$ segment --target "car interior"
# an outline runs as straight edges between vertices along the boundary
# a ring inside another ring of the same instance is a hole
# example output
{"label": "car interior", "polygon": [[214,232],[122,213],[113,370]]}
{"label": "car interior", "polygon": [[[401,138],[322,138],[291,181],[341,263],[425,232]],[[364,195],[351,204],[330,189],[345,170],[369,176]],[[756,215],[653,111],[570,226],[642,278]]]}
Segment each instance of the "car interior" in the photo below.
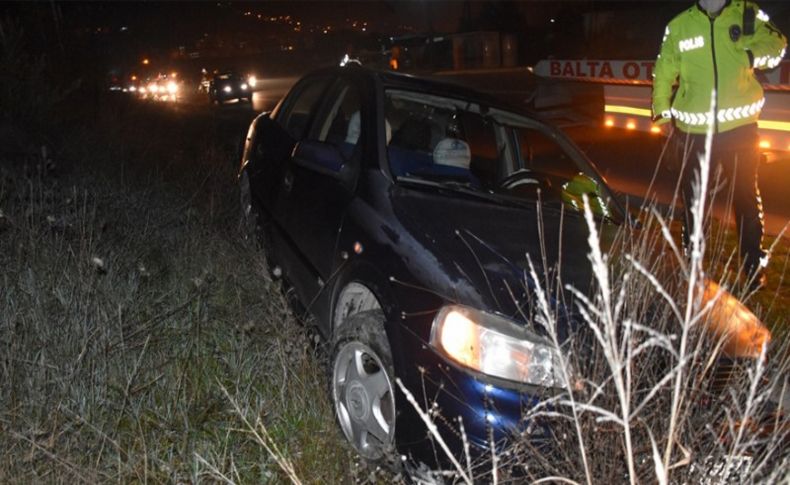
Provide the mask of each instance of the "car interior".
{"label": "car interior", "polygon": [[518,198],[560,202],[578,211],[583,194],[594,200],[602,213],[606,213],[597,182],[583,173],[566,148],[536,123],[514,115],[497,112],[490,113],[472,102],[451,99],[429,94],[388,90],[385,100],[385,120],[392,130],[392,137],[386,148],[391,171],[394,177],[410,176],[441,182],[452,182],[464,184],[469,188]]}

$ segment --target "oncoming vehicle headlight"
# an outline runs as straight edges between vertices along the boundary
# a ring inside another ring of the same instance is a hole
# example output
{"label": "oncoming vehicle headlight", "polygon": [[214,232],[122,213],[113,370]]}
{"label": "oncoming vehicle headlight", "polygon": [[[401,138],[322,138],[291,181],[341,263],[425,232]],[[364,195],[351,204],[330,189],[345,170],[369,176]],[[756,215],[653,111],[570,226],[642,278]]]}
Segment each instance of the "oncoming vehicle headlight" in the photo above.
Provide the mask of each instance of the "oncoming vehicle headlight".
{"label": "oncoming vehicle headlight", "polygon": [[246,83],[242,83],[241,86],[240,86],[242,90],[246,90],[248,89],[248,85]]}
{"label": "oncoming vehicle headlight", "polygon": [[431,345],[453,361],[463,366],[490,376],[527,384],[549,387],[553,387],[559,383],[556,354],[550,342],[528,331],[522,326],[505,318],[458,305],[450,305],[442,308],[434,319],[431,335]]}
{"label": "oncoming vehicle headlight", "polygon": [[230,86],[225,86],[223,89],[224,92],[229,93],[233,90],[232,89]]}
{"label": "oncoming vehicle headlight", "polygon": [[168,93],[172,94],[176,93],[178,89],[178,85],[173,81],[169,81],[167,85],[167,89]]}
{"label": "oncoming vehicle headlight", "polygon": [[256,76],[252,75],[250,75],[247,82],[249,85],[249,86],[254,88],[256,86],[257,80]]}
{"label": "oncoming vehicle headlight", "polygon": [[153,92],[151,93],[156,93],[159,91],[159,87],[158,85],[154,83],[150,83],[148,86],[148,91]]}

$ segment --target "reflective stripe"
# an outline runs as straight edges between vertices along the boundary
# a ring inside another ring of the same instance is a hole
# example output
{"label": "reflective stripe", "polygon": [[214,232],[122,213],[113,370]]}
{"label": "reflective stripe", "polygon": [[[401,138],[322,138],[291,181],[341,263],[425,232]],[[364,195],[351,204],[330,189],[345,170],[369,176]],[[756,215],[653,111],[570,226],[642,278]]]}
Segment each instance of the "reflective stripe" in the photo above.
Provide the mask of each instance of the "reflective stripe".
{"label": "reflective stripe", "polygon": [[684,52],[700,48],[704,46],[704,36],[698,36],[696,37],[682,40],[678,42],[680,52]]}
{"label": "reflective stripe", "polygon": [[673,117],[688,125],[711,125],[713,121],[709,113],[692,113],[688,112],[680,111],[672,107],[671,112]]}
{"label": "reflective stripe", "polygon": [[790,132],[790,122],[783,121],[767,120],[758,120],[758,127],[762,129]]}
{"label": "reflective stripe", "polygon": [[763,11],[760,9],[756,15],[756,17],[760,20],[764,22],[769,22],[770,20],[769,16]]}
{"label": "reflective stripe", "polygon": [[610,105],[605,105],[604,110],[611,113],[630,114],[638,116],[652,117],[652,114],[651,110],[643,108],[637,108],[628,106]]}
{"label": "reflective stripe", "polygon": [[[717,112],[717,120],[721,123],[745,119],[759,114],[765,102],[764,97],[754,103],[747,105],[722,109]],[[710,125],[713,121],[710,113],[702,112],[685,112],[672,108],[671,111],[672,116],[685,124],[695,126]]]}
{"label": "reflective stripe", "polygon": [[764,97],[758,101],[749,105],[732,108],[720,109],[717,114],[717,118],[719,122],[724,123],[722,122],[734,121],[754,116],[760,112],[765,102]]}
{"label": "reflective stripe", "polygon": [[755,58],[753,64],[753,68],[763,68],[772,69],[779,65],[784,57],[787,49],[783,49],[779,55],[775,57],[767,55]]}
{"label": "reflective stripe", "polygon": [[665,28],[665,32],[662,41],[662,43],[665,42],[670,33],[670,30],[668,26]]}
{"label": "reflective stripe", "polygon": [[[630,106],[610,105],[605,105],[604,110],[609,113],[624,114],[632,114],[634,115],[652,118],[652,112],[646,109],[629,107]],[[786,121],[768,120],[758,120],[758,126],[760,129],[781,131],[786,132],[790,132],[790,122]],[[672,118],[671,110],[666,110],[661,113],[661,118]]]}

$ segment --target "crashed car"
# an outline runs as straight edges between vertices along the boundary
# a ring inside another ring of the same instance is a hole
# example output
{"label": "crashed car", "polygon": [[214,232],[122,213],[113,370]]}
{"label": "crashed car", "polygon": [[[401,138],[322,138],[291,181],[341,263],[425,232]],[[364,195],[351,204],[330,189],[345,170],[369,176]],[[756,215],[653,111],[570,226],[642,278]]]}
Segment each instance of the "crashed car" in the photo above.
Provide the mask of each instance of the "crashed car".
{"label": "crashed car", "polygon": [[210,102],[220,104],[233,100],[251,102],[252,98],[252,86],[249,85],[247,78],[240,76],[233,72],[228,71],[215,74],[209,83],[208,90],[208,94]]}
{"label": "crashed car", "polygon": [[532,298],[525,276],[527,255],[542,268],[558,268],[563,282],[589,292],[591,276],[582,198],[586,197],[603,231],[626,223],[625,213],[591,162],[561,131],[531,115],[462,86],[351,65],[314,72],[301,79],[272,112],[259,115],[249,127],[239,171],[242,214],[250,233],[261,240],[271,269],[292,292],[332,346],[330,368],[331,394],[340,428],[357,453],[370,460],[380,460],[397,453],[430,463],[431,453],[424,424],[397,384],[398,380],[422,403],[433,403],[445,416],[462,420],[469,446],[476,450],[487,450],[492,436],[500,437],[521,426],[522,410],[560,386],[555,350],[542,330],[525,318],[524,303]]}

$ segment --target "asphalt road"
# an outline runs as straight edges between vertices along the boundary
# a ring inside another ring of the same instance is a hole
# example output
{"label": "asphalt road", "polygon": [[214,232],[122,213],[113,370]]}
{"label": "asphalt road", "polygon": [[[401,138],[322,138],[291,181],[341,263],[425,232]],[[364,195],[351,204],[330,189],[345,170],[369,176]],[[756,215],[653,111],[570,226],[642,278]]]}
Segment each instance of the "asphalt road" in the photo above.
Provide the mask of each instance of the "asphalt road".
{"label": "asphalt road", "polygon": [[[665,161],[659,162],[666,139],[655,135],[621,129],[600,127],[571,129],[567,132],[593,161],[614,189],[628,198],[630,204],[639,204],[645,198],[649,188],[651,193],[660,204],[669,207],[677,197],[678,174],[668,169]],[[786,161],[760,165],[759,184],[763,204],[766,233],[770,235],[778,235],[790,220],[790,199],[787,195],[787,185],[790,180],[790,165]],[[728,209],[726,194],[720,193],[714,197],[714,216],[721,220],[728,216],[730,224],[734,224],[734,217]],[[784,237],[790,239],[790,233],[785,233]]]}
{"label": "asphalt road", "polygon": [[[659,203],[668,207],[676,196],[677,175],[661,166],[656,172],[657,163],[660,158],[664,139],[651,134],[604,127],[585,127],[566,130],[598,167],[612,187],[627,198],[630,205],[639,204],[644,199],[649,188]],[[294,76],[259,80],[251,103],[230,102],[219,106],[211,106],[206,95],[193,89],[183,94],[175,109],[188,115],[196,110],[211,110],[220,122],[221,130],[231,143],[237,143],[245,135],[248,124],[259,113],[273,109],[298,78]],[[766,233],[772,235],[778,235],[790,220],[790,199],[787,195],[787,185],[790,180],[790,164],[783,162],[762,165],[760,169],[760,184],[765,214]],[[717,197],[713,212],[717,218],[722,219],[728,215],[727,206],[723,197]],[[785,233],[785,238],[790,238],[790,233]]]}

